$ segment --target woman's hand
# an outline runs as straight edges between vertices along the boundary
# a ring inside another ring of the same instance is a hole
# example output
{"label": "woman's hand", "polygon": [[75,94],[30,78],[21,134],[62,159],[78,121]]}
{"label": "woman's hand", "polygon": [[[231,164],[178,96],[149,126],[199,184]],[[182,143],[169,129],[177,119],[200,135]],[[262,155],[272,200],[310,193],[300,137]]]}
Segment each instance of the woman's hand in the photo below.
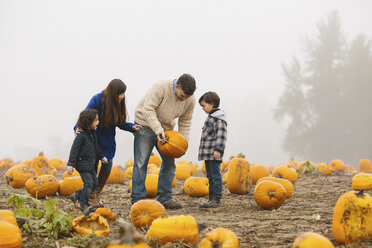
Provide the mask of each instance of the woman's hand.
{"label": "woman's hand", "polygon": [[136,132],[140,130],[142,127],[143,126],[137,124],[133,126],[132,129],[132,130]]}
{"label": "woman's hand", "polygon": [[77,127],[77,129],[75,131],[75,136],[83,131],[81,128]]}

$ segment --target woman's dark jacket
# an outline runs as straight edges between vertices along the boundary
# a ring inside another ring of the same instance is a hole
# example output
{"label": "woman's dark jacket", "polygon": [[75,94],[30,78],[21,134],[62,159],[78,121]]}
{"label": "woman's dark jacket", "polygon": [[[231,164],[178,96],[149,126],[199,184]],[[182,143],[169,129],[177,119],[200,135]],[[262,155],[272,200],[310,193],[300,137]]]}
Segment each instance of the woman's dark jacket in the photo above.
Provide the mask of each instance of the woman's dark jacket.
{"label": "woman's dark jacket", "polygon": [[79,172],[90,172],[94,170],[97,171],[98,161],[102,159],[104,155],[98,144],[96,132],[91,130],[85,130],[78,134],[75,138],[71,148],[68,163],[67,165],[75,168]]}

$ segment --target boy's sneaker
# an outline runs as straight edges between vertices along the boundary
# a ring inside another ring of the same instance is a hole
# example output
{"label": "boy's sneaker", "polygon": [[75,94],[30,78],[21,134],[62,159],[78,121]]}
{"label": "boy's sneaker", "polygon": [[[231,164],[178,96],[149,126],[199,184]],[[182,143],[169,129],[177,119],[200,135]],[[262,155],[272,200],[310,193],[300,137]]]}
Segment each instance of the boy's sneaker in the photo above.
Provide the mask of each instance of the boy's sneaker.
{"label": "boy's sneaker", "polygon": [[71,195],[70,194],[70,198],[74,205],[78,199],[77,198],[76,192],[74,193]]}
{"label": "boy's sneaker", "polygon": [[181,205],[173,200],[171,200],[165,203],[162,203],[163,206],[167,209],[181,209],[182,207]]}

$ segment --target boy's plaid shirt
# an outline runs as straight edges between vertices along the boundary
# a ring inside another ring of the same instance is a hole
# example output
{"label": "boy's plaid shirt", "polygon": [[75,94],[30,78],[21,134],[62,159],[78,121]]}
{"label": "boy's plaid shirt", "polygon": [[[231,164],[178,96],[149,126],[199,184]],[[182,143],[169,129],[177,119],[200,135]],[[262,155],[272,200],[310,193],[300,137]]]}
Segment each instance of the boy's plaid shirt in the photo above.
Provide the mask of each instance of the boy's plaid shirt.
{"label": "boy's plaid shirt", "polygon": [[203,127],[199,149],[198,160],[216,160],[213,155],[214,151],[219,151],[221,154],[220,160],[222,161],[222,158],[224,151],[227,138],[227,123],[223,120],[208,115]]}

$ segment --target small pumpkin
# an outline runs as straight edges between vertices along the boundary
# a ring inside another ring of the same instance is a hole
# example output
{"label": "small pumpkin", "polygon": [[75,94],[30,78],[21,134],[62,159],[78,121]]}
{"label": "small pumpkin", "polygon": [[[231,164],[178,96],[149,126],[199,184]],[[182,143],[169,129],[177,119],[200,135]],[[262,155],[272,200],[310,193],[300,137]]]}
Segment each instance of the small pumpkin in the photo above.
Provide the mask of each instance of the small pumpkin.
{"label": "small pumpkin", "polygon": [[163,218],[158,218],[153,221],[146,235],[147,241],[155,241],[160,244],[164,244],[175,241],[181,241],[187,244],[195,244],[199,241],[199,236],[197,227],[197,223],[194,217],[189,215],[187,216],[181,215],[179,216],[174,216]]}
{"label": "small pumpkin", "polygon": [[322,162],[321,163],[317,163],[316,165],[318,168],[318,172],[328,176],[332,174],[333,172],[333,170],[326,164],[328,163]]}
{"label": "small pumpkin", "polygon": [[132,222],[134,226],[138,228],[145,227],[149,227],[154,220],[160,217],[164,217],[167,215],[164,206],[159,202],[155,200],[148,199],[144,199],[144,200],[137,201],[137,202],[133,204],[130,210],[130,217]]}
{"label": "small pumpkin", "polygon": [[37,176],[37,174],[35,170],[27,165],[21,164],[22,165],[17,165],[12,167],[8,169],[4,176],[5,179],[7,183],[8,184],[14,188],[18,189],[24,187],[27,180],[29,179]]}
{"label": "small pumpkin", "polygon": [[264,180],[259,183],[256,186],[254,193],[254,199],[259,206],[265,209],[275,209],[280,207],[286,198],[286,191],[284,187],[280,184],[272,181],[266,180]]}
{"label": "small pumpkin", "polygon": [[22,237],[21,232],[18,227],[18,226],[12,224],[6,221],[0,220],[0,247],[9,248],[21,248],[22,246]]}
{"label": "small pumpkin", "polygon": [[151,153],[151,154],[149,158],[148,164],[154,164],[159,168],[160,168],[162,161],[160,157],[161,156],[159,156],[156,154],[152,152]]}
{"label": "small pumpkin", "polygon": [[359,165],[359,171],[361,172],[372,173],[372,164],[370,160],[365,158],[364,158],[360,160]]}
{"label": "small pumpkin", "polygon": [[70,169],[65,171],[63,174],[63,179],[70,177],[76,177],[76,176],[80,177],[80,175],[78,171],[74,168],[73,167],[71,171]]}
{"label": "small pumpkin", "polygon": [[331,169],[335,171],[342,172],[344,171],[346,167],[343,161],[339,160],[340,159],[335,159],[334,161],[333,159],[329,165]]}
{"label": "small pumpkin", "polygon": [[325,237],[319,234],[312,232],[307,232],[300,234],[295,240],[292,247],[293,248],[312,248],[316,247],[327,248],[334,248],[333,244]]}
{"label": "small pumpkin", "polygon": [[196,177],[192,176],[188,178],[187,178],[184,184],[184,190],[187,195],[195,197],[201,197],[209,195],[209,182],[208,178],[202,177]]}
{"label": "small pumpkin", "polygon": [[271,175],[270,174],[267,168],[263,165],[257,164],[258,165],[251,166],[249,172],[250,175],[252,179],[252,184],[254,184],[255,185],[259,179],[263,177],[267,177]]}
{"label": "small pumpkin", "polygon": [[152,198],[157,196],[158,177],[158,175],[154,174],[147,174],[145,181],[145,186],[147,191],[146,196],[146,197],[150,197]]}
{"label": "small pumpkin", "polygon": [[55,169],[60,170],[64,169],[68,166],[59,158],[53,158],[48,160],[49,165],[54,167]]}
{"label": "small pumpkin", "polygon": [[186,180],[188,178],[192,175],[192,170],[190,166],[186,164],[182,163],[178,163],[180,164],[176,164],[175,175],[177,180]]}
{"label": "small pumpkin", "polygon": [[134,160],[128,160],[127,162],[126,160],[125,167],[126,168],[133,167],[134,163]]}
{"label": "small pumpkin", "polygon": [[198,247],[199,248],[211,248],[216,246],[217,248],[216,244],[220,244],[221,245],[217,247],[239,248],[239,242],[235,234],[231,231],[227,229],[223,228],[217,228],[207,233],[205,238],[203,238]]}
{"label": "small pumpkin", "polygon": [[332,230],[333,236],[336,242],[340,244],[345,244],[355,242],[359,240],[364,240],[372,238],[372,197],[362,191],[358,192],[354,191],[350,191],[343,194],[337,201],[334,209],[332,226]]}
{"label": "small pumpkin", "polygon": [[188,147],[188,143],[186,139],[179,132],[175,131],[164,131],[165,135],[166,143],[161,145],[159,141],[157,141],[157,146],[161,154],[170,158],[178,158],[182,156],[186,153]]}
{"label": "small pumpkin", "polygon": [[132,179],[133,171],[133,167],[128,167],[126,170],[125,175],[126,173],[126,178],[131,179]]}
{"label": "small pumpkin", "polygon": [[31,166],[37,173],[38,175],[53,174],[53,173],[56,174],[56,170],[55,168],[50,166],[48,162],[48,159],[45,157],[43,152],[40,152],[38,156],[34,158]]}
{"label": "small pumpkin", "polygon": [[119,165],[113,165],[110,174],[106,182],[106,184],[123,184],[125,181],[126,173],[123,168]]}
{"label": "small pumpkin", "polygon": [[298,178],[298,174],[297,174],[296,170],[291,167],[287,165],[282,165],[276,168],[275,168],[272,174],[273,177],[277,177],[286,179],[294,183],[296,182]]}
{"label": "small pumpkin", "polygon": [[361,173],[354,175],[352,179],[352,188],[355,190],[372,190],[372,174],[366,173]]}
{"label": "small pumpkin", "polygon": [[230,192],[230,193],[242,195],[243,194],[247,194],[251,188],[252,186],[252,179],[249,173],[250,165],[246,159],[242,158],[233,158],[230,162],[228,166],[227,185],[227,187]]}
{"label": "small pumpkin", "polygon": [[48,195],[53,195],[57,192],[59,187],[58,182],[55,176],[51,175],[41,175],[36,177],[28,179],[25,184],[27,192],[33,197],[39,199],[39,198],[43,198]]}
{"label": "small pumpkin", "polygon": [[85,235],[89,235],[94,234],[97,236],[101,237],[105,237],[109,235],[110,231],[109,225],[106,219],[103,217],[97,214],[92,214],[90,217],[86,218],[84,216],[80,216],[76,218],[72,221],[72,227],[75,232],[79,234]]}
{"label": "small pumpkin", "polygon": [[281,178],[271,177],[262,177],[264,178],[260,178],[257,182],[257,184],[264,180],[268,180],[273,181],[277,183],[280,183],[286,190],[286,198],[289,198],[293,196],[293,194],[294,190],[293,185],[289,180]]}
{"label": "small pumpkin", "polygon": [[14,164],[15,166],[15,161],[13,159],[9,158],[5,158],[1,160],[0,161],[0,169],[7,169],[13,167]]}
{"label": "small pumpkin", "polygon": [[69,196],[76,192],[84,187],[84,184],[80,176],[76,176],[74,177],[67,177],[60,181],[59,182],[59,187],[58,191],[59,195],[64,196]]}
{"label": "small pumpkin", "polygon": [[97,208],[95,212],[95,214],[97,214],[101,216],[106,218],[109,222],[111,222],[115,220],[115,216],[113,212],[108,208]]}

